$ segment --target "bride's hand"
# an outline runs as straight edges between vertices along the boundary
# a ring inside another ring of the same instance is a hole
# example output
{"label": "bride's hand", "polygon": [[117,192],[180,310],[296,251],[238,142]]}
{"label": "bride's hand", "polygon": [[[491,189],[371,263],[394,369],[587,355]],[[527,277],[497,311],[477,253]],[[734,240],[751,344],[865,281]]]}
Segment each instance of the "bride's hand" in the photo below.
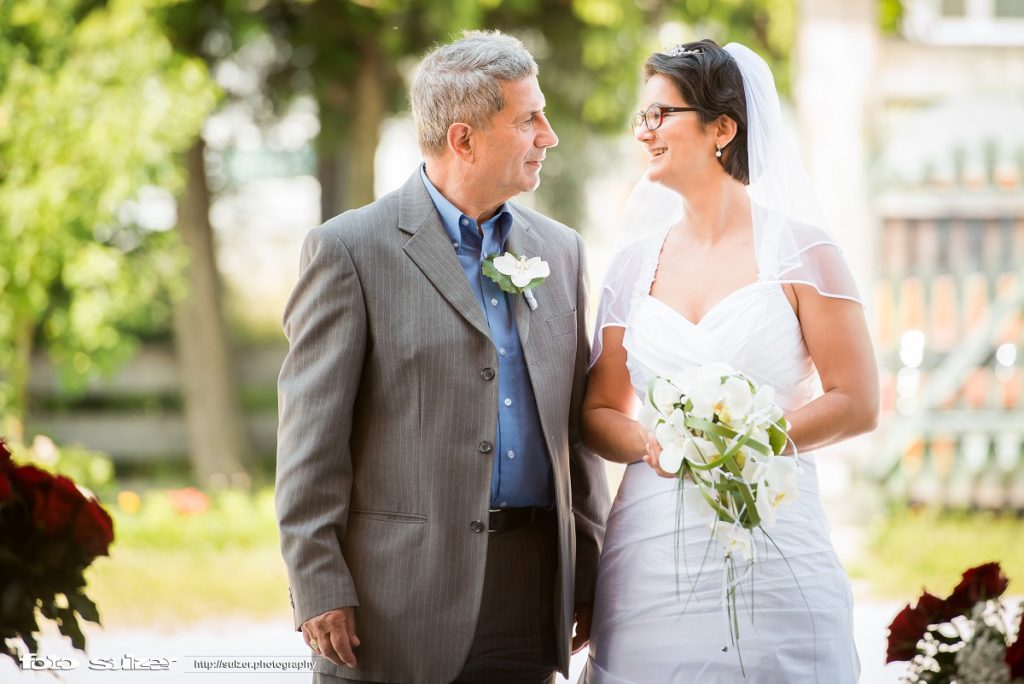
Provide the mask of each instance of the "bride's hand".
{"label": "bride's hand", "polygon": [[643,452],[642,460],[646,463],[661,477],[675,479],[677,475],[663,470],[660,466],[660,456],[662,449],[655,436],[654,433],[638,425],[643,446],[642,448]]}

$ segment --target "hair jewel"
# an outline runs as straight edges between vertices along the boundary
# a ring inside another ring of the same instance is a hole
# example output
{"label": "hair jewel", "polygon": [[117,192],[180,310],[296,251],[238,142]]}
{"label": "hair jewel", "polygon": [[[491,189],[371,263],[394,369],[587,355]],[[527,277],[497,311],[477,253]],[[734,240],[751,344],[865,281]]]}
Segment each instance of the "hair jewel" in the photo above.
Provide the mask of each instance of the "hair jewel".
{"label": "hair jewel", "polygon": [[686,54],[703,54],[703,49],[699,47],[690,49],[688,49],[682,44],[678,44],[673,47],[661,53],[670,57],[677,57]]}

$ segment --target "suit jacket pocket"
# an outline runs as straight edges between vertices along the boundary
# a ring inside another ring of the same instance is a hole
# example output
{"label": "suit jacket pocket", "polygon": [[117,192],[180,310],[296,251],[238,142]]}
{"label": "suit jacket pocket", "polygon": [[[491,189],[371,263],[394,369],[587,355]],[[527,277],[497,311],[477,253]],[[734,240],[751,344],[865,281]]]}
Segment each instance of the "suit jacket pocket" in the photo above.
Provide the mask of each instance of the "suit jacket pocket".
{"label": "suit jacket pocket", "polygon": [[576,313],[575,309],[567,313],[553,317],[546,321],[549,333],[554,338],[561,337],[575,332],[577,328]]}
{"label": "suit jacket pocket", "polygon": [[395,512],[379,511],[351,510],[349,515],[352,517],[370,519],[396,523],[426,523],[426,516],[421,515]]}

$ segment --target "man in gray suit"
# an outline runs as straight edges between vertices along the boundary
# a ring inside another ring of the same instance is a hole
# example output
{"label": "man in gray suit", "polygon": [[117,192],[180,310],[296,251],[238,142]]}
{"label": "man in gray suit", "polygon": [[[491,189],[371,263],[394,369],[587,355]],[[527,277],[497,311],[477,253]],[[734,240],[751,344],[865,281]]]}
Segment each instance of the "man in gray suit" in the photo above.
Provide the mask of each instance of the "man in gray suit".
{"label": "man in gray suit", "polygon": [[[413,83],[411,104],[425,161],[400,189],[367,206],[337,216],[311,232],[303,245],[300,277],[283,316],[290,347],[279,379],[279,424],[276,504],[296,623],[315,654],[315,682],[549,682],[568,671],[570,648],[581,649],[588,640],[591,603],[609,496],[600,461],[582,448],[578,422],[590,346],[585,328],[586,278],[582,242],[577,232],[507,199],[538,186],[542,160],[558,140],[546,117],[535,61],[518,40],[496,32],[468,32],[464,38],[427,54]],[[484,257],[505,251],[546,261],[551,274],[527,293],[508,293],[483,272]]]}

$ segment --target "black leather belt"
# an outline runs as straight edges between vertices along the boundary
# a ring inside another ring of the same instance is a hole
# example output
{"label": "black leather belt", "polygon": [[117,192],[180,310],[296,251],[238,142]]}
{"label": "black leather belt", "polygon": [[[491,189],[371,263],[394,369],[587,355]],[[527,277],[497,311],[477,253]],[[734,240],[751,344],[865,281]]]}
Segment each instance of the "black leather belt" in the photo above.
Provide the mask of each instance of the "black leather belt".
{"label": "black leather belt", "polygon": [[488,533],[501,533],[523,528],[544,517],[554,515],[554,511],[540,507],[522,507],[520,508],[512,508],[490,509],[488,529]]}

